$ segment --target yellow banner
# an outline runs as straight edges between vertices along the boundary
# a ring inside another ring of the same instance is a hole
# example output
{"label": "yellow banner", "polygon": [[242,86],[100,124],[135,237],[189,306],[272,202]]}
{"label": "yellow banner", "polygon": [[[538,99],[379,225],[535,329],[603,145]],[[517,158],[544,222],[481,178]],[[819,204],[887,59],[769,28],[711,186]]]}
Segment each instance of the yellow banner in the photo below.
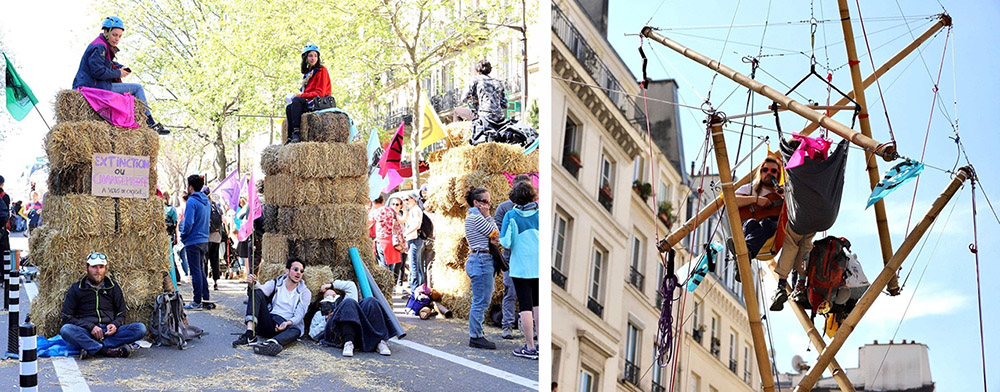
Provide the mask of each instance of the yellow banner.
{"label": "yellow banner", "polygon": [[445,136],[442,123],[426,94],[423,97],[421,135],[421,141],[419,149],[422,150],[433,143],[444,138]]}

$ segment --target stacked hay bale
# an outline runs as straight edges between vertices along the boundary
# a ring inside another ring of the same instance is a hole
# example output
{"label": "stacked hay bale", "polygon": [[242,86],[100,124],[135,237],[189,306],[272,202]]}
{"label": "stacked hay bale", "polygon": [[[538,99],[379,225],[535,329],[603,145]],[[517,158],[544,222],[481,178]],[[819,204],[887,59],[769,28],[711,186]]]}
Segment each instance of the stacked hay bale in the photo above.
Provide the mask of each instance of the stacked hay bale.
{"label": "stacked hay bale", "polygon": [[[507,199],[511,187],[503,172],[513,175],[538,171],[538,151],[525,156],[523,148],[510,144],[486,143],[475,146],[467,145],[446,150],[432,167],[432,174],[428,182],[428,198],[425,206],[436,213],[435,222],[435,246],[436,256],[431,268],[431,277],[434,288],[443,294],[443,303],[459,317],[468,317],[471,297],[470,281],[465,272],[465,266],[469,253],[468,243],[465,239],[465,219],[468,208],[464,198],[467,191],[473,187],[482,187],[489,191],[494,208]],[[459,122],[447,125],[446,132],[450,138],[468,137],[469,122]],[[502,280],[497,276],[493,299],[493,303],[499,303],[503,294]]]}
{"label": "stacked hay bale", "polygon": [[[169,240],[165,233],[164,210],[162,200],[156,196],[156,162],[159,146],[158,135],[148,128],[128,129],[111,126],[95,113],[79,92],[65,89],[58,94],[56,103],[57,123],[44,139],[50,167],[48,182],[49,192],[45,200],[43,225],[32,233],[29,244],[31,260],[40,268],[38,297],[33,301],[30,316],[42,336],[55,336],[61,326],[61,310],[67,289],[85,275],[85,258],[93,251],[107,254],[109,276],[122,287],[127,303],[127,322],[149,322],[156,295],[163,291],[163,275],[169,271]],[[149,198],[116,198],[91,196],[93,153],[109,153],[150,157]],[[145,116],[136,104],[136,123],[145,124]]]}
{"label": "stacked hay bale", "polygon": [[374,258],[372,241],[368,236],[366,206],[368,202],[367,160],[365,144],[348,144],[349,128],[347,116],[341,113],[310,113],[303,116],[303,142],[286,145],[269,146],[262,152],[261,167],[266,175],[263,185],[266,203],[263,208],[264,228],[265,233],[262,240],[263,256],[259,273],[262,282],[284,273],[286,260],[290,257],[300,257],[306,265],[304,278],[314,297],[318,298],[320,285],[335,279],[357,281],[348,250],[353,247],[357,249],[364,263],[387,298],[391,295],[393,279],[390,272],[378,266]]}

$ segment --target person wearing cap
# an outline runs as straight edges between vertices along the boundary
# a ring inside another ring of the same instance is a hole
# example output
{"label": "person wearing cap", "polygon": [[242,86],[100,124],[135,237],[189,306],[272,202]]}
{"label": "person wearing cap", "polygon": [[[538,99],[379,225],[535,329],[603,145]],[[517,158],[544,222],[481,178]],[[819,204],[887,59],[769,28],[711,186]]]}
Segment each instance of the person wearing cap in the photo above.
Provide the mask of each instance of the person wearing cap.
{"label": "person wearing cap", "polygon": [[131,344],[145,336],[148,331],[143,323],[125,324],[126,314],[126,302],[121,286],[106,275],[108,262],[106,254],[94,252],[86,258],[86,276],[78,282],[73,283],[67,292],[62,309],[62,319],[63,325],[60,330],[60,334],[67,343],[81,349],[81,359],[97,356],[114,357],[128,357],[131,353]]}
{"label": "person wearing cap", "polygon": [[410,293],[415,293],[418,287],[424,284],[423,266],[421,260],[421,252],[424,245],[424,240],[420,238],[419,233],[422,223],[423,213],[417,202],[419,197],[417,192],[409,192],[404,197],[404,202],[407,208],[407,214],[404,222],[405,224],[403,235],[407,245],[407,258],[409,262],[410,272],[409,271]]}
{"label": "person wearing cap", "polygon": [[89,44],[82,57],[77,72],[73,81],[73,88],[86,87],[112,91],[116,93],[129,93],[142,102],[146,108],[147,124],[150,128],[162,135],[166,135],[171,132],[161,124],[153,119],[142,85],[135,83],[122,83],[121,80],[131,74],[131,69],[115,61],[116,55],[119,51],[118,44],[124,32],[124,22],[116,16],[110,16],[105,18],[101,25],[102,32]]}
{"label": "person wearing cap", "polygon": [[322,64],[318,46],[310,44],[303,47],[301,65],[302,81],[299,94],[286,100],[290,103],[286,107],[287,128],[289,137],[286,143],[294,143],[302,141],[300,130],[302,114],[313,111],[312,99],[331,95],[331,84],[328,71]]}

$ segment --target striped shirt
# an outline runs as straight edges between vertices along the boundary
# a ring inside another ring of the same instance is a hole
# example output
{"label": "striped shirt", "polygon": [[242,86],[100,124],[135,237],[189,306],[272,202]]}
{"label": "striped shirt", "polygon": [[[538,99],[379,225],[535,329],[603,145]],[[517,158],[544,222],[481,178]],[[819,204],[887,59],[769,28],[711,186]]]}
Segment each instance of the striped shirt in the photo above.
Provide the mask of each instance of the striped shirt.
{"label": "striped shirt", "polygon": [[468,210],[467,218],[465,222],[466,238],[469,244],[471,250],[475,251],[480,250],[488,250],[489,246],[490,238],[499,238],[499,233],[496,223],[491,219],[483,216],[478,208],[473,207]]}

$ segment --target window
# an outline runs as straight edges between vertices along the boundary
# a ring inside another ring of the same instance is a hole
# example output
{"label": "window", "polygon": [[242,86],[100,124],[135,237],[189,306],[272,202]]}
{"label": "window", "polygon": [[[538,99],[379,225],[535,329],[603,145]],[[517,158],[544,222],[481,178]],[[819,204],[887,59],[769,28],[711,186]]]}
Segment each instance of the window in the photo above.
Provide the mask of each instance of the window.
{"label": "window", "polygon": [[591,273],[590,288],[588,292],[588,308],[600,318],[603,312],[603,306],[601,305],[602,297],[602,292],[601,287],[603,280],[603,274],[607,257],[607,251],[603,249],[600,245],[595,243],[592,262]]}
{"label": "window", "polygon": [[[660,363],[658,355],[654,355],[654,364],[651,370],[651,377],[652,383],[651,388],[651,392],[664,392],[666,388],[662,386],[662,382],[663,370]],[[654,345],[653,353],[659,348]]]}
{"label": "window", "polygon": [[614,176],[614,162],[609,159],[606,154],[603,154],[601,158],[601,165],[600,176],[598,185],[599,189],[598,199],[604,208],[610,212],[612,208],[613,202]]}
{"label": "window", "polygon": [[665,181],[660,181],[657,193],[657,204],[663,201],[667,201],[672,200],[671,190],[672,191],[670,184],[669,186]]}
{"label": "window", "polygon": [[693,328],[692,335],[694,339],[699,345],[702,343],[704,330],[700,322],[701,303],[695,300],[693,308],[692,319]]}
{"label": "window", "polygon": [[633,168],[633,182],[637,181],[644,182],[644,172],[643,170],[645,166],[643,162],[644,160],[642,156],[637,156],[634,161]]}
{"label": "window", "polygon": [[555,216],[553,221],[554,225],[552,256],[552,275],[553,283],[565,289],[566,287],[566,278],[564,261],[566,261],[566,252],[569,248],[567,244],[569,231],[572,220],[557,206]]}
{"label": "window", "polygon": [[737,359],[736,354],[737,356],[736,338],[735,334],[731,332],[729,342],[730,340],[729,351],[729,369],[735,374],[737,371]]}
{"label": "window", "polygon": [[581,369],[578,386],[578,392],[598,392],[597,379],[597,374],[594,372],[584,367]]}
{"label": "window", "polygon": [[553,381],[558,380],[559,368],[561,357],[561,347],[554,344],[551,345],[552,353],[552,370],[551,377]]}
{"label": "window", "polygon": [[577,177],[579,171],[582,166],[582,162],[580,157],[578,144],[579,142],[580,124],[573,120],[572,114],[568,113],[565,122],[563,146],[562,165],[573,177]]}
{"label": "window", "polygon": [[744,381],[749,384],[751,382],[750,379],[751,378],[750,363],[749,344],[745,342],[744,349]]}
{"label": "window", "polygon": [[721,343],[718,330],[720,326],[718,320],[718,316],[713,313],[711,320],[711,335],[710,350],[713,356],[714,356],[718,359],[721,351]]}
{"label": "window", "polygon": [[690,392],[699,392],[700,390],[700,385],[701,377],[696,374],[692,372],[691,374],[690,385]]}
{"label": "window", "polygon": [[663,294],[659,291],[665,274],[665,268],[662,263],[656,263],[657,267],[657,281],[655,282],[654,289],[656,293],[656,300],[655,304],[657,309],[662,309],[663,301]]}
{"label": "window", "polygon": [[642,270],[642,240],[637,235],[633,235],[632,239],[631,260],[629,275],[629,282],[641,292],[643,290],[644,276],[641,272]]}
{"label": "window", "polygon": [[639,339],[641,331],[630,322],[627,325],[627,331],[625,353],[625,366],[623,379],[628,382],[634,385],[638,383],[639,377],[638,360],[639,354],[638,356]]}

